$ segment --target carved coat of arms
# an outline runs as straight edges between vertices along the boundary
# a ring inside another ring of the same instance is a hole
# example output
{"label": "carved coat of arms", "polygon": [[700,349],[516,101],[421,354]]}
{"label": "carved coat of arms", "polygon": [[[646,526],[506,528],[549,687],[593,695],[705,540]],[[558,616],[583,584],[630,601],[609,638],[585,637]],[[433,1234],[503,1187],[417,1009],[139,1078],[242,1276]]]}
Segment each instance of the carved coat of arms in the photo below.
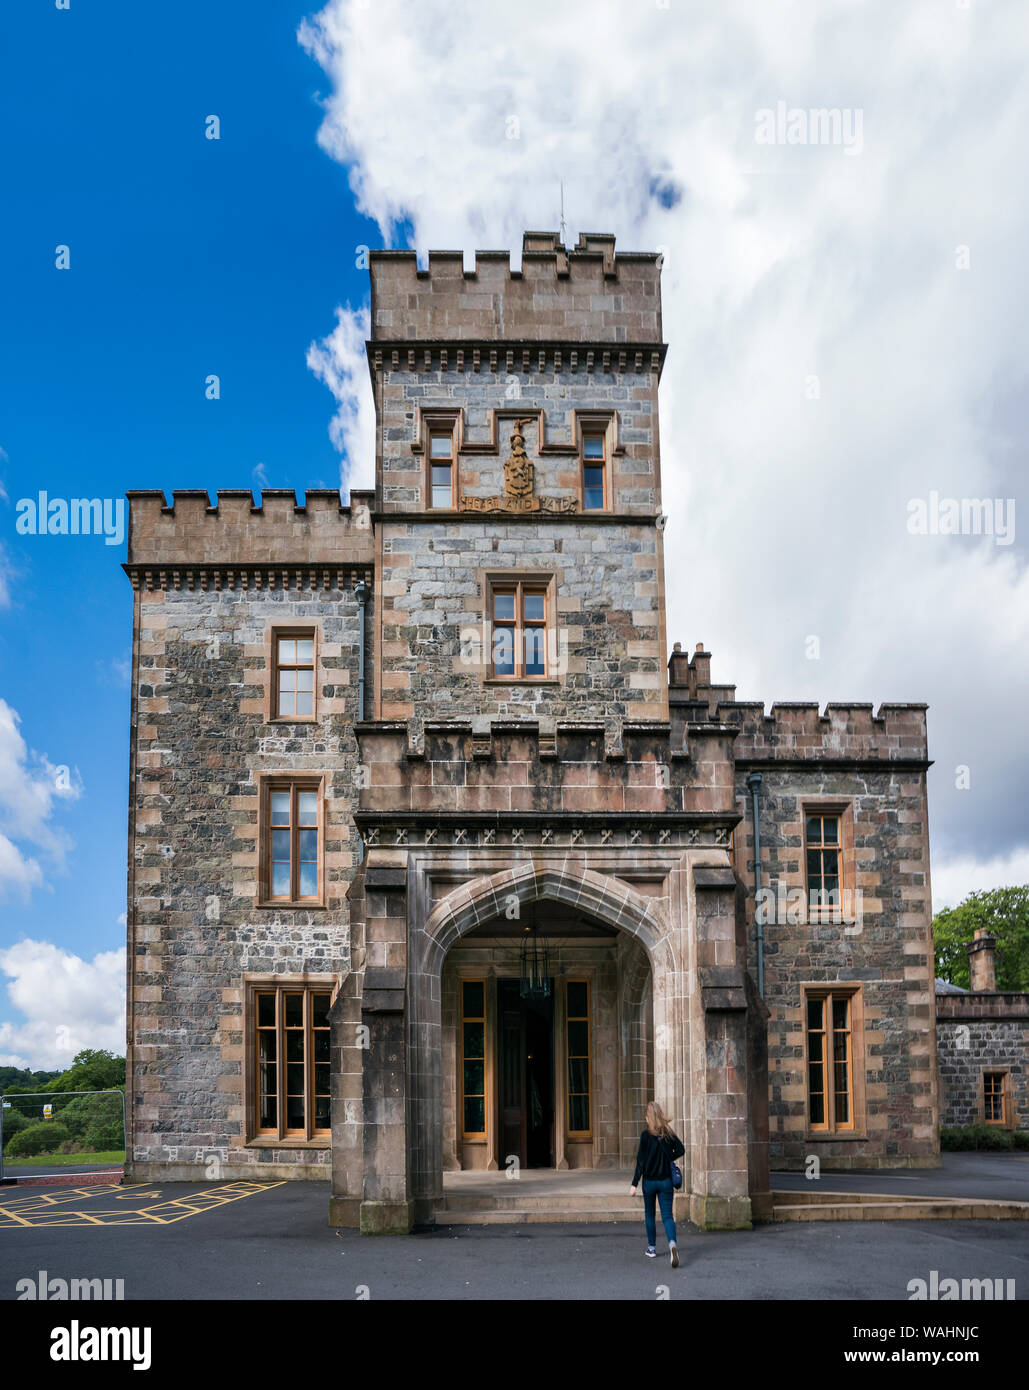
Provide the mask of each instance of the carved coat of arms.
{"label": "carved coat of arms", "polygon": [[481,511],[534,512],[538,511],[567,512],[575,509],[575,501],[571,498],[539,498],[534,495],[534,465],[526,453],[524,427],[530,423],[532,417],[515,419],[510,441],[512,451],[504,463],[504,495],[489,497],[461,495],[461,510]]}

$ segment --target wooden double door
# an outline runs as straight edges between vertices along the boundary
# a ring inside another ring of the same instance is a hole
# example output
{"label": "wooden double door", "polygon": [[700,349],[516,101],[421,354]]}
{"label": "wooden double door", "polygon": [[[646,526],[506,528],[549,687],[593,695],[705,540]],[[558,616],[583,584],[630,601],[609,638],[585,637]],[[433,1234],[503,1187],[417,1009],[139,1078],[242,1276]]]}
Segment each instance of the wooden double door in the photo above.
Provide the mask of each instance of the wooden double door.
{"label": "wooden double door", "polygon": [[508,1166],[513,1155],[517,1157],[520,1166],[528,1168],[554,1167],[555,1091],[554,1062],[554,988],[543,998],[523,998],[520,992],[521,980],[501,978],[498,982],[498,1063],[501,1147],[497,1157],[501,1168]]}

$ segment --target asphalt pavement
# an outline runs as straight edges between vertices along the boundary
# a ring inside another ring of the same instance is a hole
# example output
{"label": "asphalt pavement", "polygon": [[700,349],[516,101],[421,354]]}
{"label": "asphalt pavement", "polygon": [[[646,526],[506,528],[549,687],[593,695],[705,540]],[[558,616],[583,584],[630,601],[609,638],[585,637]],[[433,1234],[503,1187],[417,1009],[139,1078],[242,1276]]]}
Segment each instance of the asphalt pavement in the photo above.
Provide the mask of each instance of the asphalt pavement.
{"label": "asphalt pavement", "polygon": [[661,1234],[658,1259],[646,1259],[643,1223],[438,1228],[411,1236],[366,1237],[327,1226],[328,1183],[291,1182],[262,1189],[243,1184],[152,1184],[133,1189],[28,1188],[0,1193],[0,1298],[17,1299],[19,1281],[57,1278],[122,1279],[125,1299],[197,1300],[364,1299],[441,1300],[741,1299],[908,1300],[908,1281],[931,1278],[1015,1279],[1016,1298],[1025,1299],[1029,1288],[1029,1225],[1019,1221],[926,1221],[771,1224],[746,1232],[703,1233],[688,1225],[679,1228],[681,1268],[671,1269]]}

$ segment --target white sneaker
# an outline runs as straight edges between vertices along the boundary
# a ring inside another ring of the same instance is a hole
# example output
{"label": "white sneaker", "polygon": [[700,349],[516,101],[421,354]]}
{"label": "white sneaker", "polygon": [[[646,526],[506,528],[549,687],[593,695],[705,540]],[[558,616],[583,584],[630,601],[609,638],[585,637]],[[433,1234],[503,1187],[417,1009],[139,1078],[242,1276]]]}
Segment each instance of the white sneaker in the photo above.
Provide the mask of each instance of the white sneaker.
{"label": "white sneaker", "polygon": [[679,1259],[677,1245],[674,1241],[669,1246],[670,1254],[670,1262],[672,1267],[679,1267]]}
{"label": "white sneaker", "polygon": [[648,1246],[645,1253],[646,1253],[647,1257],[654,1258],[656,1257],[656,1248],[652,1246]]}

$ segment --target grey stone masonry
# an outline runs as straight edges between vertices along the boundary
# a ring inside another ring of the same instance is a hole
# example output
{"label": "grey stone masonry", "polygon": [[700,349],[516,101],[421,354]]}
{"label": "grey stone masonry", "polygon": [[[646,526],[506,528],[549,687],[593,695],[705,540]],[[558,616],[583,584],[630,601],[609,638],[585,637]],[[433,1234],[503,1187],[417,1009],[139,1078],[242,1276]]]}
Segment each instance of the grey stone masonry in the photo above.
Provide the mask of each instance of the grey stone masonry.
{"label": "grey stone masonry", "polygon": [[[371,528],[333,494],[309,494],[304,507],[290,494],[266,494],[258,507],[248,493],[221,493],[215,508],[203,493],[178,493],[170,508],[161,493],[131,493],[129,572],[135,591],[128,909],[128,1173],[135,1178],[201,1178],[214,1162],[219,1176],[326,1176],[329,1142],[280,1145],[249,1138],[246,1123],[246,985],[254,980],[322,983],[332,992],[350,963],[346,890],[357,862],[360,842],[351,817],[357,751],[354,737],[361,614],[352,584],[373,579]],[[288,910],[258,906],[259,790],[262,775],[312,772],[323,780],[325,907]],[[314,629],[318,646],[317,719],[307,722],[270,718],[270,635],[274,627]]]}
{"label": "grey stone masonry", "polygon": [[1029,993],[994,991],[936,995],[941,1097],[941,1125],[949,1127],[961,1127],[984,1121],[984,1072],[1004,1073],[1008,1109],[1006,1128],[1029,1129]]}
{"label": "grey stone masonry", "polygon": [[[658,384],[664,348],[660,341],[659,255],[615,255],[612,236],[585,236],[567,253],[552,233],[526,233],[520,273],[494,253],[478,253],[475,272],[464,272],[460,253],[432,252],[424,272],[412,252],[376,252],[371,257],[373,327],[368,349],[377,409],[377,485],[375,518],[381,547],[377,646],[382,667],[376,718],[410,720],[416,741],[425,717],[518,717],[602,720],[613,733],[622,720],[667,718]],[[492,586],[519,580],[547,590],[546,678],[497,678],[493,666]],[[444,427],[452,440],[453,476],[450,504],[441,503],[431,488],[430,433]],[[585,492],[584,432],[604,435],[603,506]],[[506,482],[517,427],[532,473],[527,497],[511,501]]]}
{"label": "grey stone masonry", "polygon": [[576,248],[566,251],[553,232],[528,232],[524,234],[521,272],[512,272],[508,251],[477,251],[474,271],[464,271],[462,251],[430,251],[427,271],[419,271],[414,251],[373,251],[370,256],[373,339],[402,342],[432,340],[550,340],[661,344],[661,315],[659,282],[660,256],[656,253],[615,253],[615,237],[609,234],[582,234]]}

